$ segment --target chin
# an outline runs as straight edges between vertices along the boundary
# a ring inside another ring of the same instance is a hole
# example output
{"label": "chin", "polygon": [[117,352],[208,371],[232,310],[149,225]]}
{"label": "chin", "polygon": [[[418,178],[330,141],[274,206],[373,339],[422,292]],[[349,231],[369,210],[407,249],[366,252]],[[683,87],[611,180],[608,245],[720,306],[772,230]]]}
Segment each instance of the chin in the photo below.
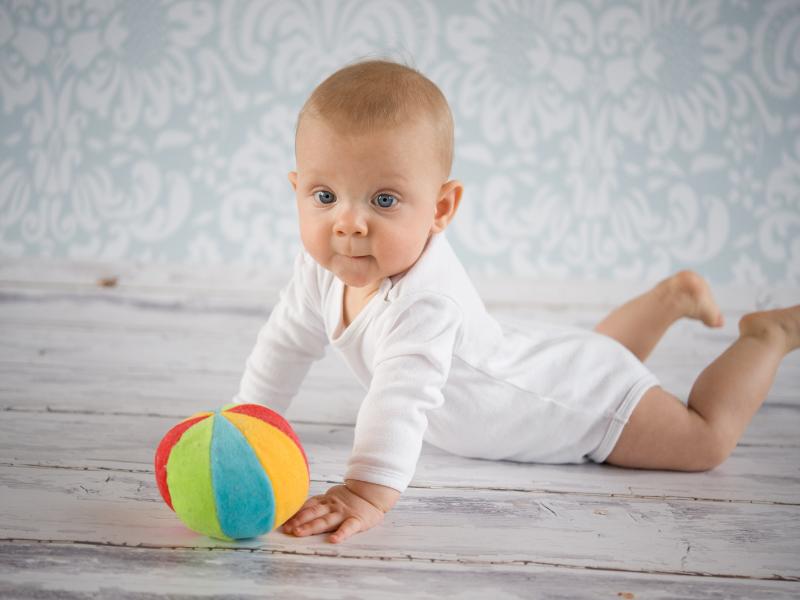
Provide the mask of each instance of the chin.
{"label": "chin", "polygon": [[347,270],[340,270],[335,272],[336,276],[345,283],[348,287],[357,288],[363,288],[375,284],[377,278],[373,275],[355,273]]}
{"label": "chin", "polygon": [[371,268],[364,268],[368,265],[359,265],[343,264],[342,259],[334,262],[330,266],[329,270],[350,287],[364,287],[375,281],[375,277]]}

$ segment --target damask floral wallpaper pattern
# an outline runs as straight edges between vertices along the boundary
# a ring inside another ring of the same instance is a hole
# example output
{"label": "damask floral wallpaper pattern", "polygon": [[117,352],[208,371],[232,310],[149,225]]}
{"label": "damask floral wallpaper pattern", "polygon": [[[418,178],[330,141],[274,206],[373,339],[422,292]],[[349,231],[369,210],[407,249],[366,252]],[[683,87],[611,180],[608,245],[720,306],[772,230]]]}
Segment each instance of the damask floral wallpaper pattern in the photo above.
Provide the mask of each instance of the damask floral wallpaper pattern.
{"label": "damask floral wallpaper pattern", "polygon": [[451,102],[456,122],[456,157],[453,173],[467,188],[449,238],[471,272],[554,278],[640,279],[656,277],[684,266],[697,269],[718,283],[800,285],[800,0],[612,0],[407,0],[402,2],[377,0],[0,0],[0,88],[2,112],[0,166],[0,254],[189,263],[247,263],[287,269],[299,246],[294,200],[286,175],[293,167],[293,136],[296,114],[309,91],[333,70],[360,57],[389,57],[415,66],[439,84]]}

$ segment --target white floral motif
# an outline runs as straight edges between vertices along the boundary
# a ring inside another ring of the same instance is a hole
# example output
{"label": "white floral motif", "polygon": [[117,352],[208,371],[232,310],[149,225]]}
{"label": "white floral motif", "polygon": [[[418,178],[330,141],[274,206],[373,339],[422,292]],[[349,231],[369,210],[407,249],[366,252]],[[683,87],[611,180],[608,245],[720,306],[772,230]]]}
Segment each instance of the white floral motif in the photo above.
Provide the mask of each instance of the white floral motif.
{"label": "white floral motif", "polygon": [[42,86],[40,97],[42,105],[41,112],[32,111],[27,114],[30,124],[33,165],[33,175],[36,192],[44,194],[69,194],[73,185],[73,169],[82,162],[83,154],[81,143],[87,120],[85,114],[73,110],[69,103],[72,98],[72,82],[67,82],[59,92],[58,98],[54,98],[53,93],[49,85]]}
{"label": "white floral motif", "polygon": [[756,154],[759,149],[757,145],[761,142],[761,138],[756,138],[757,133],[752,123],[740,123],[733,120],[729,126],[727,135],[724,142],[725,148],[736,162],[740,162],[746,157],[750,157]]}
{"label": "white floral motif", "polygon": [[165,3],[158,0],[138,0],[134,2],[121,2],[118,10],[112,12],[98,28],[76,34],[70,41],[71,61],[82,72],[77,85],[77,96],[83,105],[105,117],[113,105],[113,119],[118,127],[129,129],[138,124],[142,112],[148,125],[156,127],[164,124],[171,115],[173,103],[186,104],[193,99],[196,84],[195,73],[190,60],[201,39],[210,32],[213,24],[212,5],[191,2]]}
{"label": "white floral motif", "polygon": [[[505,205],[521,194],[530,200],[531,213],[517,212],[513,217],[525,228],[513,245],[514,267],[528,273],[545,268],[546,260],[561,260],[582,274],[594,274],[617,266],[623,256],[644,252],[658,253],[660,265],[670,256],[683,261],[715,256],[727,238],[730,219],[726,205],[714,196],[701,196],[686,181],[688,173],[673,161],[658,159],[658,154],[666,148],[651,139],[651,156],[641,153],[644,136],[636,132],[647,124],[650,112],[666,114],[681,103],[682,83],[676,70],[693,65],[670,58],[670,71],[662,73],[655,64],[665,49],[681,48],[677,40],[644,37],[645,23],[675,20],[695,25],[715,46],[719,30],[709,23],[716,4],[698,12],[682,4],[658,14],[643,17],[627,7],[614,7],[600,15],[596,25],[579,4],[543,2],[479,2],[483,20],[470,16],[448,20],[448,40],[467,67],[460,84],[457,68],[441,68],[441,73],[465,114],[480,117],[481,131],[489,142],[498,143],[510,139],[520,151],[532,146],[536,148],[533,160],[523,160],[518,167],[527,170],[532,184],[521,174],[513,186],[506,178],[508,198],[488,197],[485,227],[496,226],[496,235],[501,237],[518,229],[510,226]],[[703,138],[701,126],[688,122],[670,124],[670,135],[697,146]],[[626,102],[634,102],[649,85],[651,108],[642,119],[625,113]],[[534,199],[546,182],[554,186],[549,195],[571,199],[540,210]],[[723,61],[707,58],[714,68],[728,68],[743,47],[740,32],[730,41],[737,50],[723,53]],[[706,170],[722,166],[714,155],[698,155],[695,161]],[[686,93],[706,97],[701,83],[692,82]],[[645,68],[631,60],[637,52],[645,53]],[[472,248],[483,253],[484,243],[464,240]],[[536,256],[527,261],[520,256],[522,247]],[[699,108],[689,116],[701,120],[705,117]],[[627,276],[645,267],[639,260],[633,272],[627,267]],[[643,190],[643,174],[649,175],[649,189]],[[502,166],[509,171],[514,163],[506,159]],[[541,246],[530,240],[542,235]],[[704,219],[707,210],[714,218]]]}
{"label": "white floral motif", "polygon": [[447,19],[446,31],[448,43],[453,47],[459,59],[469,67],[459,85],[453,82],[454,74],[443,68],[433,70],[452,93],[454,103],[467,117],[480,116],[482,133],[492,144],[500,144],[508,138],[519,148],[529,148],[556,132],[565,130],[574,120],[574,107],[565,100],[584,85],[587,75],[585,65],[572,53],[585,54],[593,44],[589,15],[585,8],[575,2],[538,2],[486,0],[477,3],[477,14]]}
{"label": "white floral motif", "polygon": [[[127,187],[119,187],[120,170],[111,175],[111,166],[97,161],[97,155],[103,155],[109,147],[106,142],[87,135],[87,115],[71,106],[73,84],[71,79],[55,95],[48,82],[42,85],[40,95],[41,107],[27,111],[25,117],[29,137],[25,142],[31,149],[22,161],[20,157],[0,163],[0,206],[8,193],[10,219],[3,223],[4,228],[15,223],[20,216],[20,209],[33,197],[37,208],[26,213],[20,221],[22,240],[38,245],[48,254],[56,244],[73,240],[79,228],[91,236],[86,243],[73,242],[69,254],[74,257],[120,258],[127,252],[131,240],[154,242],[169,236],[185,219],[188,209],[189,194],[182,174],[168,174],[165,179],[158,167],[148,158],[134,157],[122,160],[131,167],[123,180]],[[116,145],[135,147],[130,141],[120,144],[117,140]]]}
{"label": "white floral motif", "polygon": [[13,161],[7,160],[0,163],[0,255],[19,256],[24,252],[24,244],[6,239],[4,233],[21,220],[25,214],[33,198],[30,181],[22,170],[17,167]]}
{"label": "white floral motif", "polygon": [[735,282],[741,284],[753,284],[757,286],[763,286],[767,283],[767,279],[759,264],[746,254],[741,254],[738,259],[733,265],[732,270]]}
{"label": "white floral motif", "polygon": [[758,211],[764,216],[759,229],[759,242],[762,253],[769,259],[786,265],[787,275],[796,279],[799,269],[790,259],[797,256],[800,245],[800,135],[795,138],[794,152],[792,156],[784,155],[779,166],[770,174],[767,181],[766,202]]}
{"label": "white floral motif", "polygon": [[76,215],[70,211],[62,211],[65,207],[64,199],[80,190],[84,182],[75,169],[83,161],[82,136],[86,122],[85,115],[71,110],[72,86],[69,82],[54,97],[54,91],[47,81],[39,89],[40,109],[32,108],[25,113],[25,120],[28,126],[28,137],[16,140],[16,145],[26,144],[30,149],[26,156],[6,161],[0,167],[0,206],[7,192],[11,210],[8,225],[12,224],[20,214],[20,206],[33,199],[38,203],[38,210],[29,212],[21,220],[23,239],[30,242],[42,243],[44,247],[52,247],[52,240],[46,240],[48,232],[57,241],[63,241],[73,236],[77,225]]}
{"label": "white floral motif", "polygon": [[37,82],[33,71],[44,61],[49,49],[49,40],[45,34],[28,23],[30,19],[14,18],[5,2],[0,7],[0,77],[0,95],[3,99],[3,111],[8,114],[19,105],[26,105],[32,101],[37,91]]}
{"label": "white floral motif", "polygon": [[[800,88],[800,27],[800,4],[795,0],[781,0],[772,2],[765,7],[764,15],[756,29],[754,37],[755,52],[753,54],[753,62],[760,84],[766,87],[771,93],[781,97],[798,99],[798,92]],[[794,61],[794,66],[785,63],[788,61]]]}
{"label": "white floral motif", "polygon": [[729,109],[725,88],[726,77],[747,49],[747,35],[742,27],[729,26],[718,22],[719,1],[689,2],[678,0],[665,0],[661,2],[645,2],[640,4],[642,12],[633,24],[638,37],[628,56],[618,57],[612,70],[617,80],[616,91],[621,102],[614,112],[614,121],[618,130],[639,140],[647,139],[653,151],[662,152],[672,149],[676,139],[683,151],[697,150],[704,141],[708,125],[719,129],[726,123]]}
{"label": "white floral motif", "polygon": [[358,58],[389,56],[423,65],[431,59],[437,16],[430,3],[417,1],[399,2],[387,0],[342,0],[335,2],[323,0],[280,0],[276,2],[258,2],[227,4],[223,10],[224,18],[229,24],[225,31],[224,46],[228,55],[237,67],[247,72],[259,72],[267,60],[266,43],[277,40],[277,48],[269,72],[277,89],[294,93],[309,91],[312,85],[344,64]]}
{"label": "white floral motif", "polygon": [[623,193],[619,186],[618,159],[622,144],[608,135],[607,127],[608,123],[607,111],[603,110],[598,120],[591,125],[585,110],[579,110],[578,115],[580,136],[566,136],[560,145],[565,156],[564,181],[569,187],[569,191],[572,198],[571,209],[579,217],[602,217],[608,215],[616,196]]}
{"label": "white floral motif", "polygon": [[248,132],[247,140],[231,159],[229,176],[230,186],[225,192],[222,199],[220,226],[223,236],[236,243],[241,248],[243,258],[248,262],[260,256],[270,265],[279,268],[291,259],[299,244],[294,197],[287,175],[293,168],[294,112],[285,106],[276,105],[262,115],[257,129]]}
{"label": "white floral motif", "polygon": [[755,175],[752,166],[746,166],[742,169],[732,169],[729,173],[731,188],[730,202],[733,204],[740,204],[747,209],[751,209],[761,196],[763,184]]}

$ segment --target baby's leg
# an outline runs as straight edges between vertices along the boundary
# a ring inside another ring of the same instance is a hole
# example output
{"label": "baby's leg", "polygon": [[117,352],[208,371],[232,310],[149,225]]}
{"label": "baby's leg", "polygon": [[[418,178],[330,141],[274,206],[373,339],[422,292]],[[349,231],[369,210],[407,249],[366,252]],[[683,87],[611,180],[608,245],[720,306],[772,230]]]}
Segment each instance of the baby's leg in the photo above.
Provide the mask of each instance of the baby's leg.
{"label": "baby's leg", "polygon": [[691,390],[687,408],[675,397],[658,387],[648,390],[634,410],[615,447],[605,462],[624,467],[694,471],[713,468],[725,460],[732,451],[755,413],[766,398],[781,360],[789,352],[800,347],[800,304],[791,308],[753,313],[744,316],[739,324],[740,336],[728,349],[701,373]]}
{"label": "baby's leg", "polygon": [[643,362],[669,327],[678,319],[684,317],[698,319],[710,327],[720,327],[723,323],[722,315],[713,297],[706,281],[699,275],[691,271],[682,271],[658,283],[654,288],[617,308],[595,327],[595,331],[615,339],[624,345]]}

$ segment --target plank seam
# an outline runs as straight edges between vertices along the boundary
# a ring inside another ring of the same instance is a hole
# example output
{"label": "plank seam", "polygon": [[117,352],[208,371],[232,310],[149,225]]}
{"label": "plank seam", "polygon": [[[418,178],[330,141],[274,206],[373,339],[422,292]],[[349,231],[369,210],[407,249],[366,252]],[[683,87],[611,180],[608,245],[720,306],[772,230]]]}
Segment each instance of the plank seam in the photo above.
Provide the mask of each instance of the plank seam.
{"label": "plank seam", "polygon": [[766,577],[693,571],[630,569],[585,565],[573,565],[548,561],[528,560],[487,560],[459,558],[454,559],[408,555],[400,556],[365,556],[344,554],[340,552],[333,553],[312,551],[293,551],[264,548],[206,547],[148,544],[144,543],[134,544],[77,540],[54,540],[30,538],[0,538],[0,542],[7,543],[65,544],[84,545],[104,547],[135,548],[161,550],[186,550],[206,552],[212,551],[262,553],[292,556],[316,556],[332,558],[354,559],[372,561],[398,561],[472,565],[473,566],[491,565],[502,566],[526,566],[531,565],[579,570],[584,570],[638,574],[665,575],[691,577],[704,577],[759,581],[782,581],[793,582],[800,581],[800,577],[786,576],[776,574]]}
{"label": "plank seam", "polygon": [[[118,295],[111,291],[100,292],[93,294],[85,294],[34,296],[4,292],[0,291],[0,303],[11,303],[40,304],[64,301],[76,303],[82,303],[87,301],[96,301],[115,306],[135,308],[145,310],[187,314],[198,313],[204,314],[213,313],[224,315],[242,316],[267,318],[275,302],[267,302],[257,308],[249,308],[239,305],[221,306],[208,306],[192,298],[181,299],[177,300],[173,297],[160,300],[152,298],[143,298]],[[19,323],[15,320],[6,320],[11,323]],[[184,289],[174,291],[184,293]]]}
{"label": "plank seam", "polygon": [[[738,504],[749,504],[792,507],[800,506],[800,502],[792,502],[761,500],[751,500],[669,495],[649,495],[630,493],[615,493],[583,492],[537,488],[510,488],[464,486],[431,484],[427,485],[409,484],[408,489],[479,492],[510,492],[603,498],[619,498],[633,500],[678,501],[708,502]],[[59,469],[66,470],[150,474],[154,474],[154,469],[129,469],[113,467],[56,465],[47,464],[15,463],[0,461],[0,467],[21,468]],[[311,477],[310,481],[314,483],[340,485],[345,482],[338,480],[319,479]]]}
{"label": "plank seam", "polygon": [[[16,406],[6,406],[0,407],[0,412],[37,413],[70,414],[96,416],[154,417],[159,418],[181,419],[186,417],[182,414],[172,414],[149,412],[109,411],[101,411],[85,409],[55,408],[45,404],[44,408],[31,408]],[[296,419],[291,419],[291,424],[326,427],[338,427],[354,429],[354,423],[319,421],[311,421]],[[800,448],[800,444],[780,444],[740,443],[736,446],[751,447]],[[760,410],[780,409],[787,410],[800,410],[800,405],[768,402]],[[0,364],[11,364],[1,360]]]}
{"label": "plank seam", "polygon": [[[94,416],[114,416],[137,417],[149,417],[173,419],[181,420],[187,416],[183,413],[177,414],[171,414],[148,412],[102,411],[80,409],[54,408],[46,404],[44,408],[30,408],[15,406],[6,406],[0,407],[0,412],[11,412],[35,414],[40,413],[67,414]],[[328,422],[291,419],[291,424],[326,427],[337,427],[354,429],[354,425],[351,423]]]}

